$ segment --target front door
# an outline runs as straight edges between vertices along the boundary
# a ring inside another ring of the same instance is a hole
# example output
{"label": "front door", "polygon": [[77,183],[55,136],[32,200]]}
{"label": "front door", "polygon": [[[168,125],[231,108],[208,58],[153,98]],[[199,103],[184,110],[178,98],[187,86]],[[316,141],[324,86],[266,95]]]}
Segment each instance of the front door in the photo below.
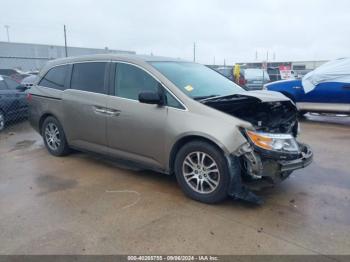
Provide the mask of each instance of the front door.
{"label": "front door", "polygon": [[107,116],[107,141],[110,148],[110,153],[114,156],[120,156],[155,167],[161,168],[161,164],[164,158],[164,145],[167,116],[167,107],[155,105],[146,104],[138,102],[138,96],[141,91],[157,91],[160,87],[159,82],[148,73],[139,67],[130,64],[122,63],[118,63],[113,66],[114,77],[112,95],[108,98],[107,105],[109,112],[109,116]]}

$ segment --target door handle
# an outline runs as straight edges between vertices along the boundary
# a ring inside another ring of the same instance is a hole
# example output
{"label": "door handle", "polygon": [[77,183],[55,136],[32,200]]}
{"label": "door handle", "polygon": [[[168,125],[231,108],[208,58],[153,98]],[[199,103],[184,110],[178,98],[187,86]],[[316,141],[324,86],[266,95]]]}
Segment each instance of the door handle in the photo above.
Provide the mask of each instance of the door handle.
{"label": "door handle", "polygon": [[348,85],[346,86],[341,87],[344,89],[350,90],[350,85]]}
{"label": "door handle", "polygon": [[294,86],[293,89],[301,89],[301,87],[299,86]]}
{"label": "door handle", "polygon": [[119,116],[121,112],[122,111],[116,110],[107,110],[109,109],[105,110],[108,115],[115,116]]}
{"label": "door handle", "polygon": [[105,114],[106,112],[106,110],[102,108],[95,108],[95,112],[100,113],[101,113]]}

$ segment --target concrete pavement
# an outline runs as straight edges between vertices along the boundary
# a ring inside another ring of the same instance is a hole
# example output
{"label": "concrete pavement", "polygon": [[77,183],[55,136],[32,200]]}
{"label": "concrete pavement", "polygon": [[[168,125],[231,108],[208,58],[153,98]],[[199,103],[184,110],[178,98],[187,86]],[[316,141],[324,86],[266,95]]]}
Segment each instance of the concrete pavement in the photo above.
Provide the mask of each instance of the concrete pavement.
{"label": "concrete pavement", "polygon": [[54,157],[48,154],[44,147],[40,136],[33,131],[26,122],[10,127],[0,135],[0,254],[350,254],[350,118],[328,118],[312,116],[302,122],[302,132],[300,140],[312,145],[315,156],[313,164],[305,169],[297,171],[278,187],[261,192],[267,201],[264,205],[257,207],[229,199],[220,205],[208,205],[196,202],[184,196],[174,178],[148,171],[139,170],[84,153],[75,153],[63,158]]}

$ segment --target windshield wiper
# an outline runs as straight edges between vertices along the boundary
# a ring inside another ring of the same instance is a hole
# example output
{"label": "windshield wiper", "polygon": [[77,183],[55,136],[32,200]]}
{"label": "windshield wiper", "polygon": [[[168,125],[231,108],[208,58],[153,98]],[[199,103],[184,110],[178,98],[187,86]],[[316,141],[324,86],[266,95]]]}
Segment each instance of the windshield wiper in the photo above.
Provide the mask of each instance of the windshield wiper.
{"label": "windshield wiper", "polygon": [[198,96],[192,98],[195,100],[202,100],[210,98],[218,97],[220,95],[209,95],[205,96]]}

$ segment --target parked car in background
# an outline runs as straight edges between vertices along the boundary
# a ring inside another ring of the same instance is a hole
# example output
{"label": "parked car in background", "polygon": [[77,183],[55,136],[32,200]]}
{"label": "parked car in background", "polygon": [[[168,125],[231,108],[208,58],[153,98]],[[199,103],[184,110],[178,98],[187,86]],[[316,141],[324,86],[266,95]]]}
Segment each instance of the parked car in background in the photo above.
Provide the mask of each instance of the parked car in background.
{"label": "parked car in background", "polygon": [[0,75],[5,76],[10,76],[16,74],[21,73],[19,70],[15,69],[0,69]]}
{"label": "parked car in background", "polygon": [[248,90],[259,90],[263,89],[264,84],[270,82],[270,78],[268,73],[266,70],[257,68],[246,68],[248,69],[243,69],[241,70],[243,74],[244,78],[246,82],[245,86],[247,89]]}
{"label": "parked car in background", "polygon": [[28,107],[26,99],[26,95],[24,91],[26,88],[12,79],[7,76],[0,76],[0,131],[4,129],[7,123],[21,119],[27,116],[28,111]]}
{"label": "parked car in background", "polygon": [[37,75],[30,75],[26,77],[21,81],[21,84],[27,87],[28,88],[32,86],[35,82],[37,78]]}
{"label": "parked car in background", "polygon": [[39,73],[39,71],[35,70],[33,71],[29,71],[25,73],[27,74],[34,75],[38,75]]}
{"label": "parked car in background", "polygon": [[272,91],[277,91],[282,93],[296,103],[298,109],[301,115],[307,112],[330,113],[350,113],[350,58],[344,58],[328,62],[313,71],[310,72],[303,77],[302,80],[289,80],[270,83],[265,85],[265,89]]}
{"label": "parked car in background", "polygon": [[[224,67],[219,67],[215,69],[216,71],[225,76],[231,80],[235,82],[233,71],[233,67],[226,66]],[[239,80],[237,84],[238,84],[242,87],[245,87],[246,83],[246,80],[245,80],[242,72],[241,71]]]}
{"label": "parked car in background", "polygon": [[21,81],[25,78],[32,75],[28,74],[22,73],[17,73],[19,74],[15,74],[8,76],[11,78],[16,81],[16,82],[21,83]]}
{"label": "parked car in background", "polygon": [[280,71],[278,67],[269,67],[267,68],[267,72],[269,75],[270,81],[273,82],[281,80],[281,76]]}
{"label": "parked car in background", "polygon": [[17,82],[20,83],[25,77],[30,76],[30,74],[24,73],[21,71],[17,69],[0,69],[0,75],[7,76],[11,78]]}
{"label": "parked car in background", "polygon": [[213,70],[203,65],[174,59],[151,56],[121,55],[104,54],[61,59],[48,62],[39,75],[38,84],[28,89],[28,98],[30,109],[30,123],[42,136],[47,149],[52,155],[61,156],[68,154],[71,147],[122,159],[127,159],[129,163],[175,176],[184,193],[193,199],[207,203],[220,202],[228,196],[261,204],[261,199],[248,189],[250,184],[254,187],[277,184],[288,177],[293,170],[306,167],[312,160],[312,153],[309,147],[296,141],[298,126],[296,106],[286,97],[276,92],[260,91],[246,91],[230,80]]}

